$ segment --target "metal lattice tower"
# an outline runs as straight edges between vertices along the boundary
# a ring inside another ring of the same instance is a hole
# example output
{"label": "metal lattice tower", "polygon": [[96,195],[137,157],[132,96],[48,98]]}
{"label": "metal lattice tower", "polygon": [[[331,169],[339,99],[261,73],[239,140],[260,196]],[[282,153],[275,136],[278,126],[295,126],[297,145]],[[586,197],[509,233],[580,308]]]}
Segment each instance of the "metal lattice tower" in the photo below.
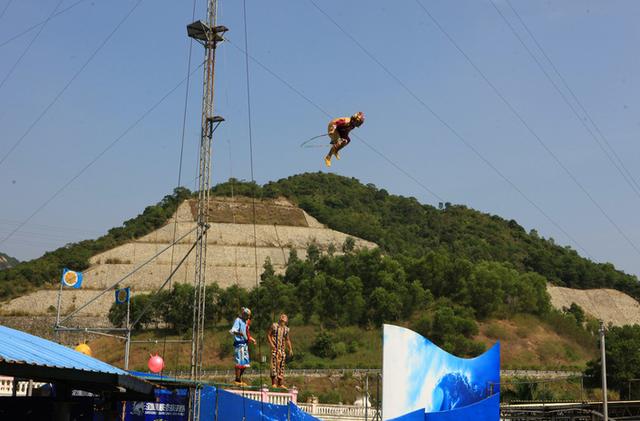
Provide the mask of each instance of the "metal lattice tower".
{"label": "metal lattice tower", "polygon": [[[208,17],[207,22],[197,21],[187,26],[188,36],[196,40],[204,46],[205,52],[200,148],[199,153],[199,167],[198,176],[199,180],[197,212],[197,238],[194,287],[192,344],[190,379],[196,383],[201,380],[202,361],[204,342],[206,283],[207,238],[211,173],[211,149],[214,131],[224,119],[214,115],[214,97],[215,55],[217,44],[223,40],[220,34],[226,32],[227,28],[220,26],[216,26],[217,0],[208,0]],[[189,419],[195,421],[200,419],[200,390],[195,390],[190,396]]]}

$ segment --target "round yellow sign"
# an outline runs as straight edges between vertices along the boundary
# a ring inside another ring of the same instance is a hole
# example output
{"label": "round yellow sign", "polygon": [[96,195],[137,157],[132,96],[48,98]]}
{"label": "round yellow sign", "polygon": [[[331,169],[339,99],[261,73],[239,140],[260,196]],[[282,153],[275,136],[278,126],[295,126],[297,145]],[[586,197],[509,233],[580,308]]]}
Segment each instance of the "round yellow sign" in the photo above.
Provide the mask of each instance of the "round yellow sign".
{"label": "round yellow sign", "polygon": [[72,287],[78,282],[78,276],[76,272],[74,271],[68,271],[64,274],[63,278],[65,285]]}

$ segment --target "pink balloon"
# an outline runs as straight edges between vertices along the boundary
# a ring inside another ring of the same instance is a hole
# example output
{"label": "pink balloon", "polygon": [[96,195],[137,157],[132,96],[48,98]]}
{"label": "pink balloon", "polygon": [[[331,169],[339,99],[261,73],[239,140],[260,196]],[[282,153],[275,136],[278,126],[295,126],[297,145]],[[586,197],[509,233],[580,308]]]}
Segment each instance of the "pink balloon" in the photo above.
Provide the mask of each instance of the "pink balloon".
{"label": "pink balloon", "polygon": [[154,373],[158,373],[162,371],[164,367],[164,359],[157,354],[155,355],[150,355],[150,357],[148,361],[148,367],[150,371]]}

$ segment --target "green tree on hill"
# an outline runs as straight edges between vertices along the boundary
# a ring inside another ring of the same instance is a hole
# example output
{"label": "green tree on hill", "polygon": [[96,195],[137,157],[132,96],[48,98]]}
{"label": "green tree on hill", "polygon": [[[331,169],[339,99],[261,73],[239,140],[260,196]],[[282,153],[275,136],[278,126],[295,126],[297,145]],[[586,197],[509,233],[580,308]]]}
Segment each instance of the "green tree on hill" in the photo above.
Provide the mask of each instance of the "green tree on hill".
{"label": "green tree on hill", "polygon": [[[637,278],[617,270],[609,263],[599,264],[579,256],[575,250],[557,245],[553,239],[544,239],[536,232],[527,233],[516,221],[482,213],[462,205],[450,205],[441,210],[429,205],[420,204],[416,199],[392,195],[370,184],[365,185],[354,179],[333,174],[317,173],[307,173],[268,183],[265,187],[292,200],[312,215],[330,227],[377,243],[385,253],[408,255],[414,257],[426,256],[430,252],[447,252],[456,259],[466,259],[472,262],[489,261],[508,263],[519,272],[535,272],[558,285],[576,288],[591,288],[602,287],[618,289],[640,300],[640,285]],[[440,289],[443,274],[438,271],[433,280]]]}
{"label": "green tree on hill", "polygon": [[[621,396],[626,397],[629,392],[630,382],[635,381],[640,377],[640,325],[626,325],[621,327],[614,326],[610,326],[605,333],[607,377],[607,384],[609,388],[618,390]],[[586,371],[587,378],[591,380],[591,385],[596,387],[600,385],[601,373],[601,360],[599,358],[589,362]],[[632,393],[631,399],[636,399],[640,398],[640,390],[636,384],[631,387]]]}

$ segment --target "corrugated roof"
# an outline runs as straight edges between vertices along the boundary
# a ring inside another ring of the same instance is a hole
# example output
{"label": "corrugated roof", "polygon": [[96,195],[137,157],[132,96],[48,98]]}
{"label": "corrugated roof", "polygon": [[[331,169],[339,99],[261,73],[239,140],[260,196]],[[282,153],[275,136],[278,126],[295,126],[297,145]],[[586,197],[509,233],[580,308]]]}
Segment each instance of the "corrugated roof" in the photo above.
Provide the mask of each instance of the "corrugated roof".
{"label": "corrugated roof", "polygon": [[126,371],[113,366],[51,341],[17,330],[0,325],[0,360],[9,363],[18,363],[48,367],[72,369],[122,375],[129,375]]}

